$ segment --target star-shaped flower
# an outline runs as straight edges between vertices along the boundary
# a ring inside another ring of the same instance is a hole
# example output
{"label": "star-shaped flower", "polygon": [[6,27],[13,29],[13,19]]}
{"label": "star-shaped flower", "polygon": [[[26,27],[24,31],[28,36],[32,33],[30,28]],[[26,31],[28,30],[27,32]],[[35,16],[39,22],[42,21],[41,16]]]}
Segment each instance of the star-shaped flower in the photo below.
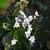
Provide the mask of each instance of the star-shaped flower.
{"label": "star-shaped flower", "polygon": [[26,38],[29,38],[31,33],[32,32],[29,31],[25,32]]}
{"label": "star-shaped flower", "polygon": [[32,35],[29,39],[30,43],[34,43],[35,41],[35,37],[33,36]]}
{"label": "star-shaped flower", "polygon": [[33,18],[31,14],[29,17],[28,15],[29,22],[32,21]]}
{"label": "star-shaped flower", "polygon": [[28,31],[32,31],[32,25],[29,24],[28,27]]}
{"label": "star-shaped flower", "polygon": [[35,16],[39,16],[38,12],[36,10],[35,12]]}
{"label": "star-shaped flower", "polygon": [[14,39],[11,41],[11,45],[15,45],[18,40]]}
{"label": "star-shaped flower", "polygon": [[20,27],[19,23],[16,21],[14,27],[15,28],[16,28]]}

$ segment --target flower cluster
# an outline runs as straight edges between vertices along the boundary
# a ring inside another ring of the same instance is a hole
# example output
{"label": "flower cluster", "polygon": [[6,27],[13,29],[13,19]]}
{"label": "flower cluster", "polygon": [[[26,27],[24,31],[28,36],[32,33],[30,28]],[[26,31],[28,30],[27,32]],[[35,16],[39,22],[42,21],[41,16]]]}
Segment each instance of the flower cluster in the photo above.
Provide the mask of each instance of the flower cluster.
{"label": "flower cluster", "polygon": [[[27,31],[24,32],[26,37],[26,39],[27,37],[30,42],[30,44],[31,46],[33,42],[34,44],[35,40],[34,34],[32,37],[31,34],[32,29],[33,31],[32,24],[29,23],[34,19],[36,19],[37,15],[38,17],[39,15],[37,11],[35,11],[35,15],[33,17],[32,15],[26,16],[26,14],[21,10],[19,10],[19,16],[18,14],[16,18],[15,16],[15,23],[13,27],[16,28],[20,27],[20,23],[25,30],[27,26]],[[12,40],[11,41],[11,45],[17,44],[15,43],[19,40],[14,39]],[[5,23],[3,23],[3,28],[6,29],[7,27]]]}
{"label": "flower cluster", "polygon": [[[15,22],[14,28],[17,28],[20,27],[20,22],[22,24],[22,27],[25,29],[26,27],[28,27],[27,31],[25,31],[26,38],[29,38],[28,40],[30,41],[31,44],[33,42],[35,41],[35,39],[34,36],[29,35],[31,34],[31,32],[34,29],[32,28],[32,24],[29,23],[33,20],[33,16],[31,15],[27,17],[26,14],[22,10],[19,11],[20,15],[18,15],[17,17],[15,17],[15,20],[16,22]],[[29,38],[30,37],[30,38]]]}
{"label": "flower cluster", "polygon": [[[27,17],[25,13],[21,10],[19,10],[19,16],[18,14],[16,18],[15,16],[15,21],[16,21],[13,27],[16,28],[20,27],[20,23],[25,30],[27,26],[27,31],[25,31],[26,39],[27,37],[30,42],[30,44],[31,46],[33,42],[34,44],[35,40],[34,34],[32,37],[31,34],[32,29],[33,31],[32,24],[29,23],[34,19],[36,19],[37,15],[38,17],[39,15],[37,11],[35,11],[35,15],[34,16],[30,15]],[[13,43],[12,44],[13,46]]]}
{"label": "flower cluster", "polygon": [[15,16],[15,22],[16,20],[14,27],[15,28],[16,26],[16,28],[20,27],[20,21],[21,23],[23,28],[25,28],[27,25],[28,27],[27,31],[25,31],[25,34],[27,38],[29,37],[32,30],[32,25],[29,23],[31,22],[33,18],[32,15],[31,15],[27,17],[23,11],[21,10],[19,11],[20,15],[19,14],[16,18]]}
{"label": "flower cluster", "polygon": [[29,22],[33,20],[31,19],[33,19],[31,15],[30,16],[29,15],[27,19],[27,17],[23,11],[21,10],[19,11],[20,15],[19,14],[16,18],[15,16],[15,22],[16,20],[14,27],[15,28],[16,28],[20,27],[20,23],[21,23],[23,28],[24,28],[31,23]]}

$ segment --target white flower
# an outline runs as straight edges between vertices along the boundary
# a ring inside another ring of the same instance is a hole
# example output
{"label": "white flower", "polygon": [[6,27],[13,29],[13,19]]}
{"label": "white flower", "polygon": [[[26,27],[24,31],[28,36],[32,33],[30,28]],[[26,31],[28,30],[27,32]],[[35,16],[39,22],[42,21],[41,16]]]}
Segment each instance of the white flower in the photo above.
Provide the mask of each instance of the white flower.
{"label": "white flower", "polygon": [[18,20],[21,21],[16,17],[15,16],[15,21],[16,21],[13,27],[16,28],[20,27],[20,25],[18,21]]}
{"label": "white flower", "polygon": [[22,26],[25,28],[29,23],[28,17],[27,19],[26,17],[22,23]]}
{"label": "white flower", "polygon": [[23,22],[27,25],[28,23],[29,25],[32,20],[33,19],[31,15],[29,16],[27,17],[29,18],[26,17]]}
{"label": "white flower", "polygon": [[26,38],[29,38],[31,33],[32,32],[29,31],[25,32]]}
{"label": "white flower", "polygon": [[38,12],[36,10],[35,12],[35,16],[39,16]]}
{"label": "white flower", "polygon": [[15,17],[15,21],[20,22],[22,22],[20,21],[22,20],[17,17]]}
{"label": "white flower", "polygon": [[36,16],[34,16],[34,19],[36,19]]}
{"label": "white flower", "polygon": [[32,35],[30,35],[32,30],[32,28],[31,26],[33,25],[28,25],[28,28],[26,32],[25,31],[26,38],[28,38]]}
{"label": "white flower", "polygon": [[14,25],[14,28],[16,28],[20,27],[19,23],[16,21]]}
{"label": "white flower", "polygon": [[30,16],[28,16],[29,21],[32,21],[33,18],[31,14]]}
{"label": "white flower", "polygon": [[22,26],[24,29],[25,27],[25,23],[23,21]]}
{"label": "white flower", "polygon": [[7,27],[5,23],[3,23],[3,28],[6,29],[7,29]]}
{"label": "white flower", "polygon": [[11,41],[11,45],[15,45],[18,40],[14,39]]}
{"label": "white flower", "polygon": [[17,19],[19,18],[15,17],[15,21],[19,20]]}
{"label": "white flower", "polygon": [[29,21],[27,17],[25,20],[24,18],[24,22],[26,25],[29,24]]}
{"label": "white flower", "polygon": [[29,24],[28,26],[28,30],[31,31],[32,31],[32,25]]}
{"label": "white flower", "polygon": [[33,44],[35,42],[35,38],[36,37],[32,36],[28,39],[30,42],[30,44]]}
{"label": "white flower", "polygon": [[35,10],[35,14],[33,18],[36,19],[37,16],[39,16],[38,12],[36,11]]}
{"label": "white flower", "polygon": [[26,17],[25,13],[21,10],[19,10],[19,12],[25,19]]}

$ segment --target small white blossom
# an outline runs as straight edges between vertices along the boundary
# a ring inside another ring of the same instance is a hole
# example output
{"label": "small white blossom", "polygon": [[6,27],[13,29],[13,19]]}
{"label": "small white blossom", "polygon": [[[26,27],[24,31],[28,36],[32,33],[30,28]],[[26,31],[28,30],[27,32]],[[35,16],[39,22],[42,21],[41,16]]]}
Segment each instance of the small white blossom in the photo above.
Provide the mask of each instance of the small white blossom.
{"label": "small white blossom", "polygon": [[25,23],[23,21],[22,26],[24,29],[25,27]]}
{"label": "small white blossom", "polygon": [[6,29],[7,29],[7,27],[5,23],[3,23],[3,28]]}
{"label": "small white blossom", "polygon": [[36,19],[37,16],[39,16],[38,12],[36,11],[35,10],[35,14],[33,18]]}
{"label": "small white blossom", "polygon": [[29,21],[27,17],[26,19],[24,19],[23,23],[22,21],[22,26],[25,28],[29,23]]}
{"label": "small white blossom", "polygon": [[30,46],[32,46],[32,45],[35,41],[35,37],[33,36],[32,36],[28,39],[30,42]]}
{"label": "small white blossom", "polygon": [[24,22],[26,25],[29,24],[29,21],[27,17],[25,20],[24,18]]}
{"label": "small white blossom", "polygon": [[29,31],[25,32],[26,38],[29,38],[31,33],[32,32]]}
{"label": "small white blossom", "polygon": [[30,16],[28,16],[29,21],[32,21],[33,18],[31,14]]}
{"label": "small white blossom", "polygon": [[35,16],[39,16],[38,12],[36,10],[35,12]]}
{"label": "small white blossom", "polygon": [[15,45],[18,40],[14,39],[11,41],[11,45]]}
{"label": "small white blossom", "polygon": [[32,25],[28,25],[28,30],[31,31],[32,31]]}
{"label": "small white blossom", "polygon": [[34,19],[36,19],[36,16],[34,16]]}
{"label": "small white blossom", "polygon": [[32,20],[33,19],[31,15],[27,18],[25,18],[22,24],[23,27],[26,28],[23,26],[26,26],[30,24],[30,20],[31,22]]}
{"label": "small white blossom", "polygon": [[20,22],[22,22],[20,21],[22,20],[17,17],[15,17],[15,21]]}
{"label": "small white blossom", "polygon": [[17,19],[19,18],[15,17],[15,21],[19,20]]}
{"label": "small white blossom", "polygon": [[33,25],[28,25],[28,28],[26,32],[25,31],[26,38],[28,38],[32,35],[30,35],[32,30],[32,28],[31,26]]}
{"label": "small white blossom", "polygon": [[30,42],[33,43],[35,42],[35,37],[33,36],[32,35],[29,39]]}
{"label": "small white blossom", "polygon": [[19,10],[19,12],[25,19],[26,17],[25,13],[21,10]]}
{"label": "small white blossom", "polygon": [[15,28],[16,28],[20,27],[19,23],[16,21],[14,27]]}
{"label": "small white blossom", "polygon": [[20,25],[19,21],[22,21],[16,17],[15,16],[15,21],[16,21],[14,25],[14,28],[16,28],[20,27]]}

